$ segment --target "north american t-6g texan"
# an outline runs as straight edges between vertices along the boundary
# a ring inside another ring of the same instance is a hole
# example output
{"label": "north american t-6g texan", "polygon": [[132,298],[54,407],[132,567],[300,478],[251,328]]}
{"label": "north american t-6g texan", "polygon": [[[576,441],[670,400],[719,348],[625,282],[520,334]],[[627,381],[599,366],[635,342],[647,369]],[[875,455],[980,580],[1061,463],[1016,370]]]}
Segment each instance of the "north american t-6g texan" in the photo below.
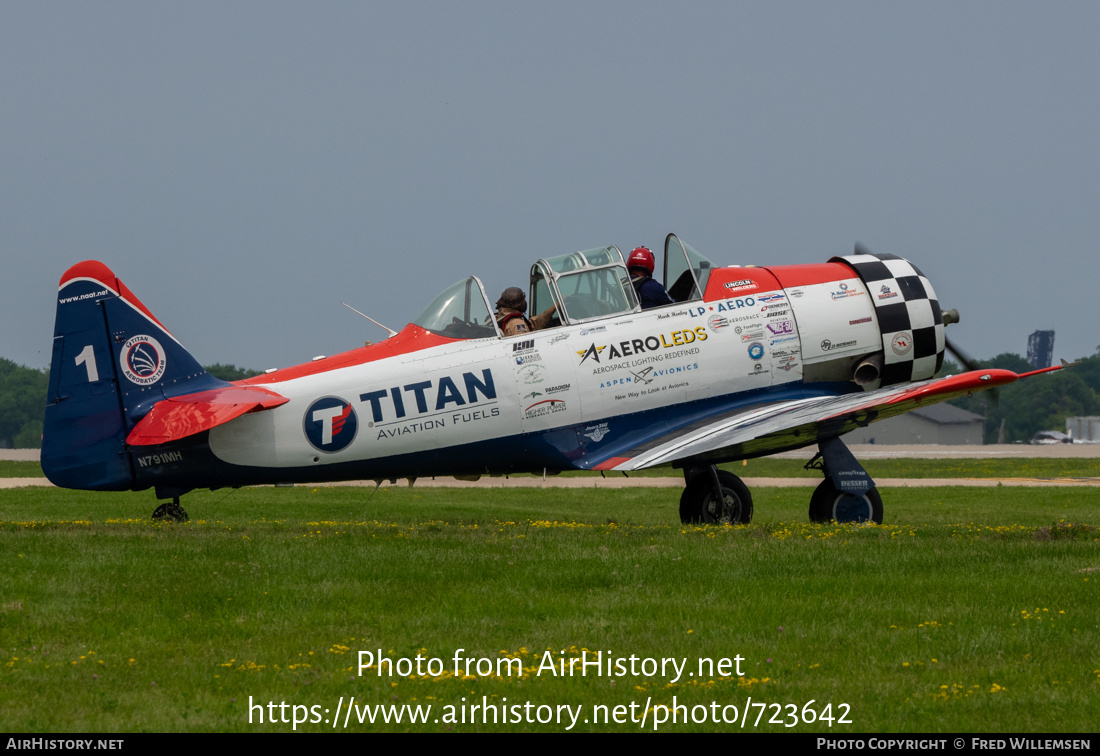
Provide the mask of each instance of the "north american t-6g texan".
{"label": "north american t-6g texan", "polygon": [[819,453],[812,462],[825,476],[809,500],[811,521],[882,521],[882,501],[874,483],[840,438],[843,434],[878,420],[1035,374],[985,368],[936,379],[948,347],[944,329],[958,314],[943,311],[928,279],[907,259],[862,251],[821,264],[719,268],[671,233],[664,244],[664,280],[673,304],[642,310],[621,252],[614,245],[537,260],[531,268],[529,294],[532,313],[556,308],[548,327],[504,338],[479,278],[469,276],[446,289],[409,325],[380,342],[230,384],[212,377],[106,265],[92,260],[75,264],[60,279],[41,466],[52,483],[69,488],[111,491],[153,489],[162,503],[153,516],[186,519],[178,498],[194,489],[266,484],[559,472],[567,470],[630,471],[668,464],[684,472],[681,520],[694,523],[748,523],[754,506],[744,482],[715,465],[817,444]]}

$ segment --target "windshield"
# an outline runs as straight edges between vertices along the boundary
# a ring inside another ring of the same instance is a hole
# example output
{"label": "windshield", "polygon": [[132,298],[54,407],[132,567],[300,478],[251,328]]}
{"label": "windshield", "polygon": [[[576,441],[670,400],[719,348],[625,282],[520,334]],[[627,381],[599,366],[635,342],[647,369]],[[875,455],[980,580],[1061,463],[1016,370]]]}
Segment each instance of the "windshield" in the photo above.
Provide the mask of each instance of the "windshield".
{"label": "windshield", "polygon": [[434,299],[412,323],[422,328],[446,337],[460,339],[484,338],[497,336],[497,332],[492,320],[481,282],[475,277],[469,277],[450,286]]}

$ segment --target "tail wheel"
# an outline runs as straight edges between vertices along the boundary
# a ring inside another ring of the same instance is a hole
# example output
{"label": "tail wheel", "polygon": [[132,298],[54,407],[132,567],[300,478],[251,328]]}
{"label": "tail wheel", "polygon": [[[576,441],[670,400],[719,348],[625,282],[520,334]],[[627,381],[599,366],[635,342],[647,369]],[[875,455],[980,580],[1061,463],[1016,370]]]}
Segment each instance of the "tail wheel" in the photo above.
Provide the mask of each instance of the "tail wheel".
{"label": "tail wheel", "polygon": [[720,500],[716,495],[712,480],[709,475],[701,475],[694,478],[686,487],[681,497],[680,506],[681,521],[685,524],[747,524],[751,522],[753,510],[752,497],[747,487],[740,478],[729,472],[717,470],[722,496]]}
{"label": "tail wheel", "polygon": [[840,523],[869,521],[880,525],[883,520],[883,506],[881,497],[877,489],[871,489],[864,494],[853,494],[837,490],[830,479],[826,478],[815,490],[811,498],[809,510],[809,518],[811,522],[820,523],[835,522]]}
{"label": "tail wheel", "polygon": [[170,502],[166,502],[157,507],[151,517],[155,520],[165,520],[173,522],[188,522],[189,518],[188,514],[180,505],[178,496]]}

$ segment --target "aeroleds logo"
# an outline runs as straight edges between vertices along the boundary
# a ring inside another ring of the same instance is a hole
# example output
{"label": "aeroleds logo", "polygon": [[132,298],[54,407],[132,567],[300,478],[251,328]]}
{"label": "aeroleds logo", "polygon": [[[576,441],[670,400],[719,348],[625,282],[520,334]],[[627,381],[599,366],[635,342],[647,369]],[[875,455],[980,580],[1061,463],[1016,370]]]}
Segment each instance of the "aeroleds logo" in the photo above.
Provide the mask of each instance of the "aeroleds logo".
{"label": "aeroleds logo", "polygon": [[164,374],[166,367],[166,358],[164,350],[157,340],[147,335],[138,335],[131,338],[123,344],[120,354],[120,367],[126,378],[137,385],[148,386],[157,382]]}
{"label": "aeroleds logo", "polygon": [[338,397],[330,396],[317,400],[310,405],[305,414],[303,424],[305,434],[310,444],[320,451],[330,453],[341,451],[353,441],[357,432],[357,416],[350,403]]}

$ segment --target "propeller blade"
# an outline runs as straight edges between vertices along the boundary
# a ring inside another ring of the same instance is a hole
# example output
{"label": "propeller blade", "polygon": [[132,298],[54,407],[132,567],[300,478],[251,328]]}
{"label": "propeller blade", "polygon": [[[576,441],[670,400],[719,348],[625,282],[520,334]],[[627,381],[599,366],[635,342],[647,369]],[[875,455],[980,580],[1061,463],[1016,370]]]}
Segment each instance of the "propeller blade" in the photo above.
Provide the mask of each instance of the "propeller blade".
{"label": "propeller blade", "polygon": [[950,339],[945,339],[946,349],[956,358],[969,370],[974,371],[983,369],[983,366],[979,364],[976,360],[956,345],[952,343]]}
{"label": "propeller blade", "polygon": [[[946,349],[966,367],[969,371],[975,371],[984,369],[985,368],[972,357],[948,339],[945,339],[945,343]],[[993,405],[999,404],[999,389],[995,388],[987,392]]]}

